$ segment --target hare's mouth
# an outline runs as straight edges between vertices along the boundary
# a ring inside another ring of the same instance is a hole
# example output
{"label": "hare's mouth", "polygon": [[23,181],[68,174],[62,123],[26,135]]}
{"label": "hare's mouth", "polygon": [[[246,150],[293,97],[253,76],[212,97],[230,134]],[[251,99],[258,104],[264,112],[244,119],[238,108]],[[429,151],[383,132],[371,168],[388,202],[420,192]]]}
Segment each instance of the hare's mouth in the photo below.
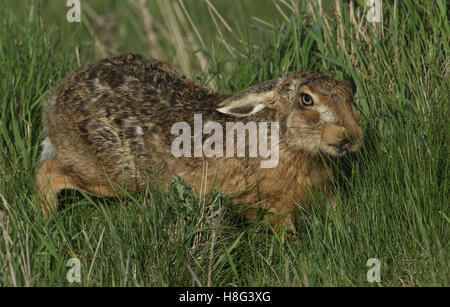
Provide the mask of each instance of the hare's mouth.
{"label": "hare's mouth", "polygon": [[340,156],[344,155],[348,152],[352,145],[345,137],[343,140],[342,140],[338,143],[333,143],[327,145],[333,149],[334,150],[332,150],[335,155]]}

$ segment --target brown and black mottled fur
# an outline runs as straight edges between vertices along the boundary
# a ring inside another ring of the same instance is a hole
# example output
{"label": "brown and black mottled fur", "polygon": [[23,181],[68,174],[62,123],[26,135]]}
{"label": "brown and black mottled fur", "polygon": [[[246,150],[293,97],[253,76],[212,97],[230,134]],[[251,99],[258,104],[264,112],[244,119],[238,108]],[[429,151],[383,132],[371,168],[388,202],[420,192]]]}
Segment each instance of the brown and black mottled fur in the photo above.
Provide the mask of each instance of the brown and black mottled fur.
{"label": "brown and black mottled fur", "polygon": [[[300,72],[283,79],[276,79],[259,84],[233,96],[212,91],[188,79],[164,62],[147,59],[135,54],[126,54],[114,58],[104,59],[77,69],[62,81],[50,96],[44,110],[44,127],[47,140],[53,150],[51,155],[43,155],[36,174],[36,182],[41,200],[42,211],[46,217],[56,205],[57,192],[65,188],[78,188],[99,196],[114,196],[119,194],[118,183],[130,191],[135,191],[143,188],[147,179],[157,173],[164,187],[168,187],[173,174],[179,174],[200,195],[214,188],[231,196],[234,204],[243,204],[264,209],[273,214],[271,222],[293,229],[292,218],[296,202],[306,206],[310,190],[321,190],[329,194],[331,201],[333,197],[328,188],[331,178],[317,154],[321,151],[333,156],[340,156],[348,150],[339,147],[343,140],[349,141],[349,150],[355,150],[360,146],[362,135],[356,112],[351,103],[352,92],[347,82],[333,79],[316,72]],[[202,114],[204,123],[211,121],[221,123],[224,128],[226,122],[280,122],[279,161],[277,168],[260,168],[261,158],[216,158],[174,157],[171,153],[171,144],[176,136],[171,133],[171,126],[177,122],[186,122],[193,128],[194,114]],[[313,108],[301,104],[301,90],[312,94],[317,103]],[[253,114],[248,115],[255,105],[247,102],[253,99],[264,105],[263,109]],[[255,211],[248,210],[246,215],[251,218],[255,216]],[[208,171],[205,177],[206,163]]]}

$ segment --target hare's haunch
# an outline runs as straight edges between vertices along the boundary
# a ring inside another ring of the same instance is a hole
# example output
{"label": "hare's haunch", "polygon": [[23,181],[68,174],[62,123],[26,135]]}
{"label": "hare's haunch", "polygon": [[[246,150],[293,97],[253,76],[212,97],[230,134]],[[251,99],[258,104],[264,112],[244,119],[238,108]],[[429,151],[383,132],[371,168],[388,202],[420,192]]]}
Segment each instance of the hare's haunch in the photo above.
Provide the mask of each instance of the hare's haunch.
{"label": "hare's haunch", "polygon": [[199,196],[213,189],[229,195],[234,204],[249,206],[244,212],[250,218],[255,217],[258,209],[264,209],[272,223],[293,229],[293,215],[296,204],[307,205],[311,191],[322,191],[333,201],[333,195],[329,187],[331,176],[323,164],[319,153],[337,157],[358,149],[362,142],[362,131],[359,125],[357,112],[352,103],[352,91],[348,82],[334,79],[317,72],[297,72],[286,77],[263,82],[234,95],[214,92],[187,78],[165,63],[133,54],[127,54],[102,60],[77,69],[59,83],[50,95],[44,109],[44,139],[39,163],[36,173],[36,183],[44,216],[48,215],[56,207],[58,191],[68,188],[80,189],[99,196],[117,196],[125,189],[131,191],[143,189],[147,181],[155,178],[167,189],[173,175],[177,174],[190,184]]}

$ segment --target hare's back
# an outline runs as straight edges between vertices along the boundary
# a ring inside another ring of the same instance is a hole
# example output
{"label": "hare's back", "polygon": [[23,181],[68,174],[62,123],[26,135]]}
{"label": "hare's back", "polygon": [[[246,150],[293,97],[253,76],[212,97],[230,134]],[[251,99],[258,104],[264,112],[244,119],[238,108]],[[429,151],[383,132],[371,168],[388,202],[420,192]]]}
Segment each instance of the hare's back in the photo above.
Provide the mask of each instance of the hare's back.
{"label": "hare's back", "polygon": [[[143,139],[144,122],[148,122],[148,114],[141,114],[146,110],[151,110],[151,108],[142,106],[159,100],[161,90],[154,87],[151,83],[145,81],[151,79],[151,65],[159,65],[157,61],[149,60],[134,55],[130,57],[124,56],[102,60],[97,62],[77,69],[67,76],[51,94],[46,105],[44,113],[44,124],[47,141],[51,143],[61,164],[68,168],[74,168],[74,173],[86,173],[86,169],[75,170],[83,165],[89,165],[89,169],[101,168],[107,165],[110,178],[119,176],[124,164],[126,169],[136,169],[133,165],[136,156],[144,154]],[[150,68],[146,70],[145,65]]]}

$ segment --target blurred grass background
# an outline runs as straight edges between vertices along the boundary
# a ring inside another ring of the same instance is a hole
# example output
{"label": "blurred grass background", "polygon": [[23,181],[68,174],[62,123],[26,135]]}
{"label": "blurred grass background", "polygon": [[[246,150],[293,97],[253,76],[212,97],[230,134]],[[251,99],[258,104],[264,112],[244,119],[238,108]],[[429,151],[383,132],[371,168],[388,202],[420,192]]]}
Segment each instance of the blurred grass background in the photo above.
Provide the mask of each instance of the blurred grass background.
{"label": "blurred grass background", "polygon": [[[371,258],[380,258],[382,286],[410,286],[449,285],[450,273],[449,266],[450,214],[448,198],[449,174],[448,164],[449,26],[445,1],[383,1],[383,23],[367,23],[365,1],[211,0],[151,0],[82,1],[82,23],[67,23],[65,1],[26,1],[2,0],[0,4],[0,192],[0,285],[9,286],[79,286],[368,286],[366,261]],[[319,202],[299,217],[298,242],[286,241],[274,234],[259,221],[248,223],[232,210],[226,197],[213,192],[204,199],[196,199],[185,184],[176,177],[168,194],[159,190],[156,182],[149,183],[148,189],[124,199],[98,199],[82,193],[63,193],[60,213],[45,222],[34,199],[33,178],[42,132],[41,114],[46,95],[55,84],[74,68],[102,57],[129,51],[168,61],[189,76],[216,90],[235,92],[256,83],[302,69],[316,69],[337,77],[353,81],[357,88],[355,103],[361,112],[365,136],[364,149],[342,161],[346,173],[337,184],[339,206],[336,213]],[[80,258],[82,282],[71,284],[66,280],[67,260],[72,257]]]}

